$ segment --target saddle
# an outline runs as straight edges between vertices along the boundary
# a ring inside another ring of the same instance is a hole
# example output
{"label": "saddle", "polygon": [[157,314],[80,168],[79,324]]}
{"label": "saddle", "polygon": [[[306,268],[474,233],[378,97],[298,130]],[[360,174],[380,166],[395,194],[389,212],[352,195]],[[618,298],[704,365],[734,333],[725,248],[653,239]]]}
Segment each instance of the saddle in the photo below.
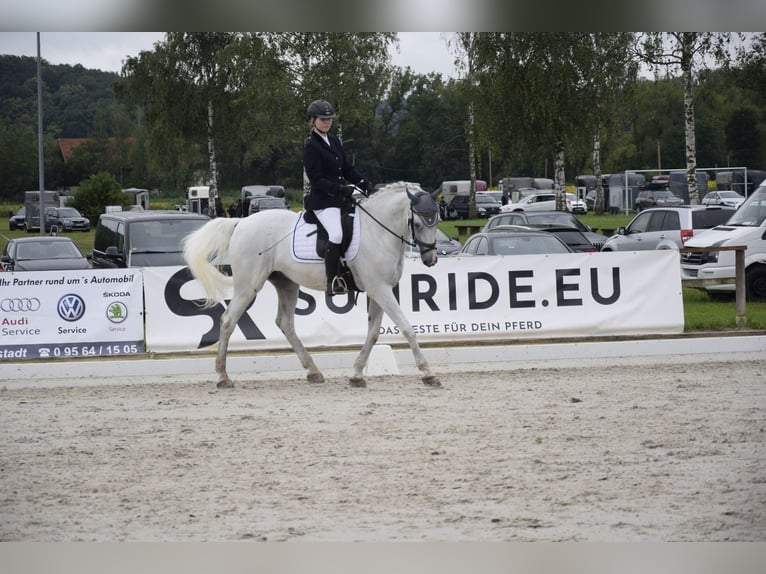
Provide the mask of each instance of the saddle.
{"label": "saddle", "polygon": [[[339,275],[344,279],[349,290],[354,291],[360,291],[354,281],[353,275],[347,265],[344,257],[353,237],[356,207],[356,203],[345,203],[341,209],[341,217],[342,239],[340,246],[341,258]],[[328,240],[328,233],[316,216],[312,210],[304,210],[302,216],[304,221],[309,224],[316,225],[316,231],[309,234],[310,235],[316,234],[316,253],[319,258],[323,260],[326,252]]]}

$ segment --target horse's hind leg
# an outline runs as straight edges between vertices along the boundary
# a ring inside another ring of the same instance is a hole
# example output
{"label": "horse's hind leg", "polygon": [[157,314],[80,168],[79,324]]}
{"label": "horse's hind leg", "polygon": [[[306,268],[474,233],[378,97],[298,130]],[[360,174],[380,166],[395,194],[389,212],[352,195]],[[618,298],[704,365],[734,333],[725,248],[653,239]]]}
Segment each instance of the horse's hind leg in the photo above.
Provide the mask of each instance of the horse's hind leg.
{"label": "horse's hind leg", "polygon": [[218,349],[215,364],[215,369],[218,376],[217,388],[232,388],[234,385],[227,373],[226,365],[228,345],[230,338],[237,323],[244,312],[251,304],[255,297],[255,294],[244,292],[243,294],[236,291],[226,310],[222,315],[220,321],[220,333],[218,345]]}
{"label": "horse's hind leg", "polygon": [[368,328],[366,340],[361,350],[354,363],[354,375],[349,379],[351,387],[366,387],[366,382],[363,373],[369,359],[370,352],[378,339],[383,315],[383,310],[376,301],[369,299],[368,306]]}
{"label": "horse's hind leg", "polygon": [[295,331],[294,318],[299,292],[299,285],[281,275],[276,275],[269,278],[277,291],[279,304],[276,319],[276,323],[288,341],[298,357],[302,365],[307,371],[307,380],[311,383],[324,383],[325,379]]}

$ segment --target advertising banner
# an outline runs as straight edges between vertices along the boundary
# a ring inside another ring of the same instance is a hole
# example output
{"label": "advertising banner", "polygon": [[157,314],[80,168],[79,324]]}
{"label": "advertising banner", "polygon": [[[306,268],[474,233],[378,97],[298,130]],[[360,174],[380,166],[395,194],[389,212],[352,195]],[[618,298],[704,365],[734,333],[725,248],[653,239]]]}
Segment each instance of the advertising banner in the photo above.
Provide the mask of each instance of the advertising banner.
{"label": "advertising banner", "polygon": [[[402,308],[421,342],[494,341],[540,338],[674,334],[683,332],[684,320],[678,251],[587,253],[501,257],[446,257],[428,269],[419,260],[406,259],[397,294]],[[220,317],[225,310],[225,302],[204,308],[202,289],[185,267],[145,269],[147,351],[153,352],[210,350],[218,340]],[[323,292],[301,289],[295,319],[296,331],[307,347],[361,345],[367,333],[366,296],[360,294],[355,306],[352,296],[336,296],[328,301]],[[275,323],[278,296],[269,282],[239,321],[230,342],[230,349],[287,349],[291,348]],[[396,344],[406,342],[398,327],[385,315],[380,332],[379,343]]]}
{"label": "advertising banner", "polygon": [[75,358],[95,356],[129,355],[145,353],[144,338],[142,277],[139,269],[123,270],[101,270],[18,272],[0,272],[0,359],[12,361],[41,358]]}

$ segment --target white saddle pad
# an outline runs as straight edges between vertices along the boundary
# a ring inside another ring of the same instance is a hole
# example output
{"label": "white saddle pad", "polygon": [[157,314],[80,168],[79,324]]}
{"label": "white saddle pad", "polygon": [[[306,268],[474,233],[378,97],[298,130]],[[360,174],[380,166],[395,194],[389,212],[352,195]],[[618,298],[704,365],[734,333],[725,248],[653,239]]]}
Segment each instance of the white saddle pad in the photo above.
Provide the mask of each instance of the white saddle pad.
{"label": "white saddle pad", "polygon": [[[307,223],[303,217],[303,212],[299,212],[293,234],[292,252],[294,260],[302,262],[315,262],[323,260],[317,254],[316,250],[317,230],[317,225]],[[358,253],[360,240],[360,218],[352,215],[354,220],[353,225],[353,232],[352,239],[346,252],[343,257],[344,261],[349,261],[355,258]]]}

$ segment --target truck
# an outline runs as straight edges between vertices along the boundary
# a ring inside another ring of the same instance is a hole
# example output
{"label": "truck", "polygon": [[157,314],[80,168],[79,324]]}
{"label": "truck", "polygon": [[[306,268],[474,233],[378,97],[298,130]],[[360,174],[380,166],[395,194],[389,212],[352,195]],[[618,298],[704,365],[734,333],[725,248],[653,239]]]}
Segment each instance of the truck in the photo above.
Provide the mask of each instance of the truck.
{"label": "truck", "polygon": [[[684,246],[701,248],[708,247],[745,247],[744,257],[746,298],[750,301],[766,301],[766,183],[762,183],[760,187],[750,194],[725,224],[716,226],[687,241]],[[710,280],[698,288],[707,291],[708,295],[726,294],[733,295],[736,291],[736,270],[735,251],[731,250],[700,252],[682,252],[681,257],[681,279]]]}
{"label": "truck", "polygon": [[[27,233],[31,233],[35,230],[40,230],[41,223],[40,220],[41,207],[40,202],[41,191],[25,191],[25,212],[24,229]],[[49,191],[47,190],[43,192],[43,214],[46,208],[51,207],[60,207],[60,201],[59,193],[56,191]]]}

